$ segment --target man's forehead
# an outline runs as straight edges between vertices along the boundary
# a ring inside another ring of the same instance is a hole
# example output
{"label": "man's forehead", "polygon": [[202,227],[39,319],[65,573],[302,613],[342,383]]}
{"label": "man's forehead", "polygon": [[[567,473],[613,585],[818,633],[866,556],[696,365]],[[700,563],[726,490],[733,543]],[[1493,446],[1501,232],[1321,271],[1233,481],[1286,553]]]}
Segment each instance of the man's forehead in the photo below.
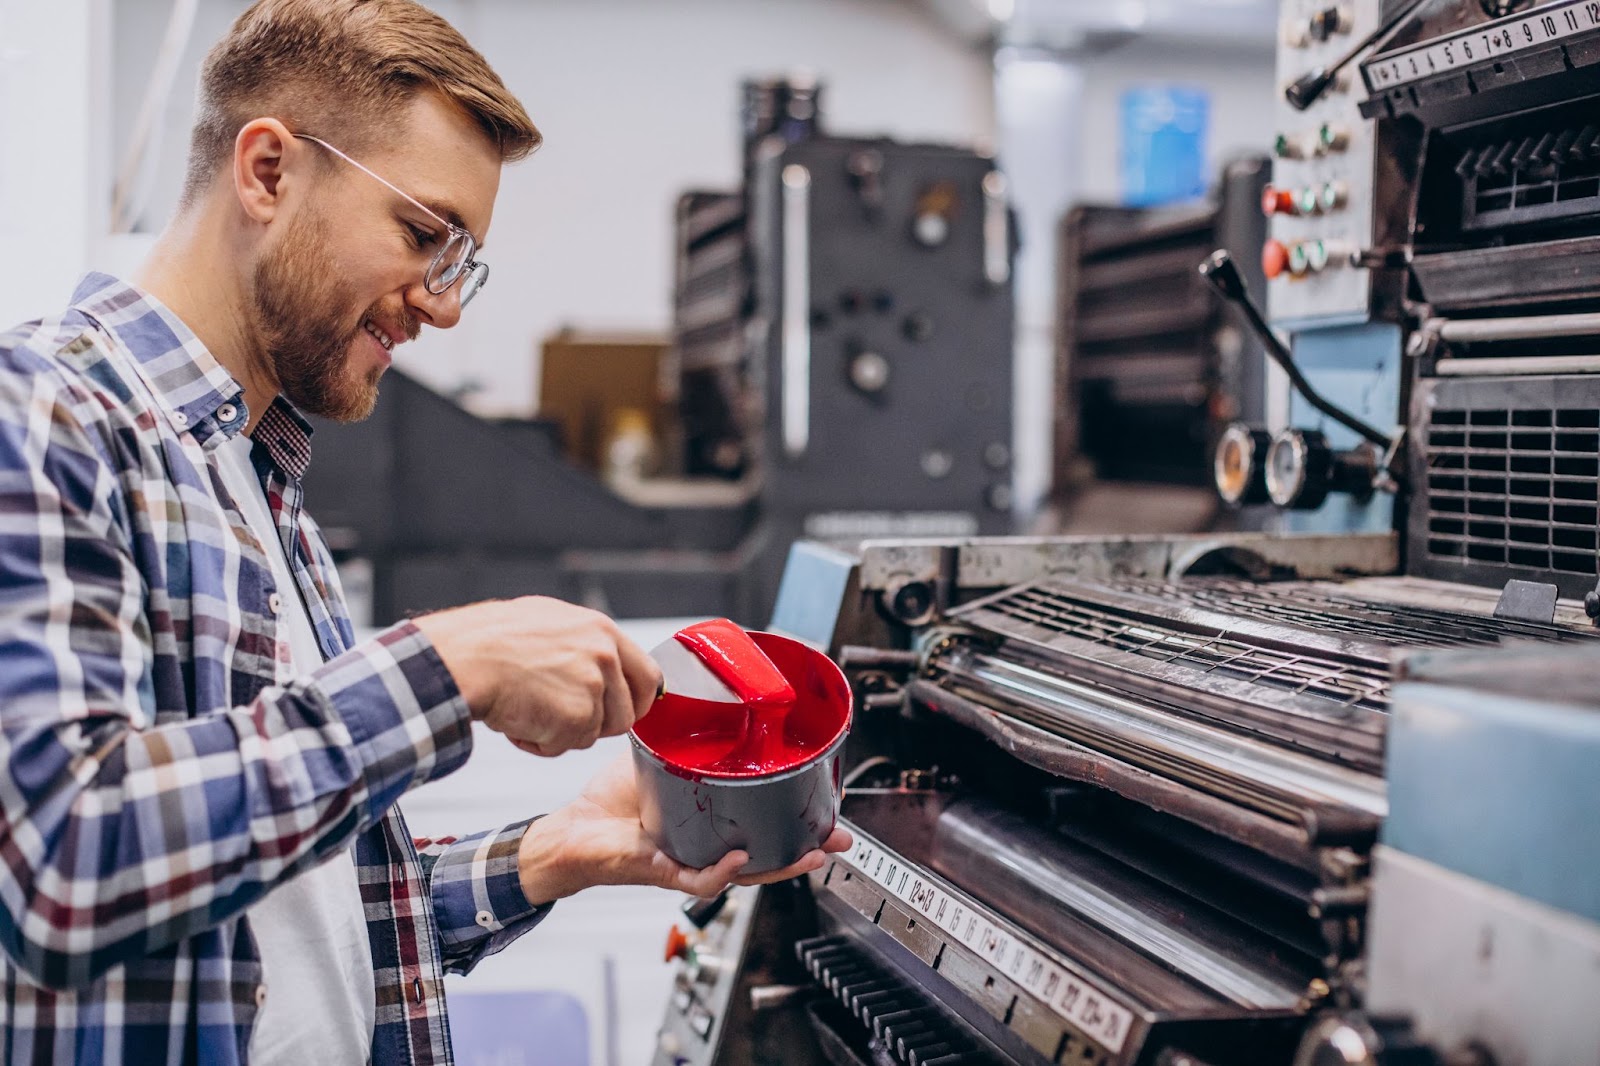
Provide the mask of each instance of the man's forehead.
{"label": "man's forehead", "polygon": [[497,147],[461,109],[431,94],[421,94],[404,107],[390,126],[384,161],[395,173],[385,175],[431,211],[482,240],[488,225],[499,183],[501,163]]}

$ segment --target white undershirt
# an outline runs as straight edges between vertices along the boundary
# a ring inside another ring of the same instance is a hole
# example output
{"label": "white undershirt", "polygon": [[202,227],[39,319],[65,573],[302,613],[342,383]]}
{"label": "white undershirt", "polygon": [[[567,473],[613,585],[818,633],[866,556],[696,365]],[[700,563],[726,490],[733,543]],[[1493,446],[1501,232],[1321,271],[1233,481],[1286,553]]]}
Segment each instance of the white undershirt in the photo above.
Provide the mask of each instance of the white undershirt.
{"label": "white undershirt", "polygon": [[[366,1063],[370,1055],[375,1013],[374,972],[352,849],[347,849],[272,891],[247,913],[261,955],[266,995],[250,1038],[251,1066],[307,1066],[314,1063]],[[279,654],[279,682],[313,671],[323,660],[315,632],[290,569],[260,481],[250,461],[251,439],[243,433],[216,448],[219,472],[254,535],[263,543],[282,605],[278,638],[288,643],[288,662]]]}

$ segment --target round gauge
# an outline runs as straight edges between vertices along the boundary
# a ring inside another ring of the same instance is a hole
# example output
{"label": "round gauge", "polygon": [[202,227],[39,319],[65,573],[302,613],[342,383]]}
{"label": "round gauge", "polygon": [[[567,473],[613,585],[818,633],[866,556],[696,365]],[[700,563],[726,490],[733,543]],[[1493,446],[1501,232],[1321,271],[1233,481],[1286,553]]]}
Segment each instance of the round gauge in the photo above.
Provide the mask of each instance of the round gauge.
{"label": "round gauge", "polygon": [[1306,484],[1308,451],[1303,434],[1297,430],[1285,430],[1273,440],[1266,457],[1265,477],[1269,495],[1273,503],[1280,507],[1291,507],[1299,500]]}
{"label": "round gauge", "polygon": [[1216,489],[1222,500],[1230,506],[1264,502],[1265,498],[1262,463],[1266,449],[1266,434],[1241,423],[1234,423],[1225,429],[1219,439],[1213,461],[1213,476]]}

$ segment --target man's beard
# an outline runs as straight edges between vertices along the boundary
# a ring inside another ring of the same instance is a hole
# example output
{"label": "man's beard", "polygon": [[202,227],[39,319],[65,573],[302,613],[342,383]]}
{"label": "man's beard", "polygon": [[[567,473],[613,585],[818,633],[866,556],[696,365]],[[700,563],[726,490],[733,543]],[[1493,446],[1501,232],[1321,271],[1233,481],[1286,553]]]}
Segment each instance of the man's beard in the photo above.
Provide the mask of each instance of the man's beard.
{"label": "man's beard", "polygon": [[351,347],[364,328],[360,321],[350,324],[343,318],[356,300],[328,255],[322,219],[305,210],[295,218],[281,243],[264,257],[255,270],[253,295],[261,350],[278,383],[281,393],[302,412],[341,422],[359,421],[371,414],[377,398],[381,368],[359,377],[350,369]]}

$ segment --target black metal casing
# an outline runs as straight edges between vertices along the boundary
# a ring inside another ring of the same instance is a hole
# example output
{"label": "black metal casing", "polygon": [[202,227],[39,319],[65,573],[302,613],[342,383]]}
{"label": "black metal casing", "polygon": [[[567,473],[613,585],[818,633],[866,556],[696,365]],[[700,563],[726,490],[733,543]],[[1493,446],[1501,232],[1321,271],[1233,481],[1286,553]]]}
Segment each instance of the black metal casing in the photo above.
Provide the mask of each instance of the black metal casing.
{"label": "black metal casing", "polygon": [[[999,233],[984,184],[999,179],[992,159],[960,148],[819,136],[793,145],[774,140],[757,153],[752,181],[750,233],[757,286],[755,332],[759,338],[765,407],[762,442],[769,514],[795,532],[821,537],[887,533],[966,533],[1007,531],[1011,526],[1012,248],[1010,220],[1001,195]],[[949,229],[937,246],[921,243],[913,234],[917,214],[938,207]],[[852,379],[852,363],[864,355],[881,357],[887,377],[875,391]],[[808,325],[804,355],[789,345],[796,315]],[[803,381],[807,394],[802,426],[795,424],[793,388]],[[794,240],[807,242],[804,270],[796,276]]]}

